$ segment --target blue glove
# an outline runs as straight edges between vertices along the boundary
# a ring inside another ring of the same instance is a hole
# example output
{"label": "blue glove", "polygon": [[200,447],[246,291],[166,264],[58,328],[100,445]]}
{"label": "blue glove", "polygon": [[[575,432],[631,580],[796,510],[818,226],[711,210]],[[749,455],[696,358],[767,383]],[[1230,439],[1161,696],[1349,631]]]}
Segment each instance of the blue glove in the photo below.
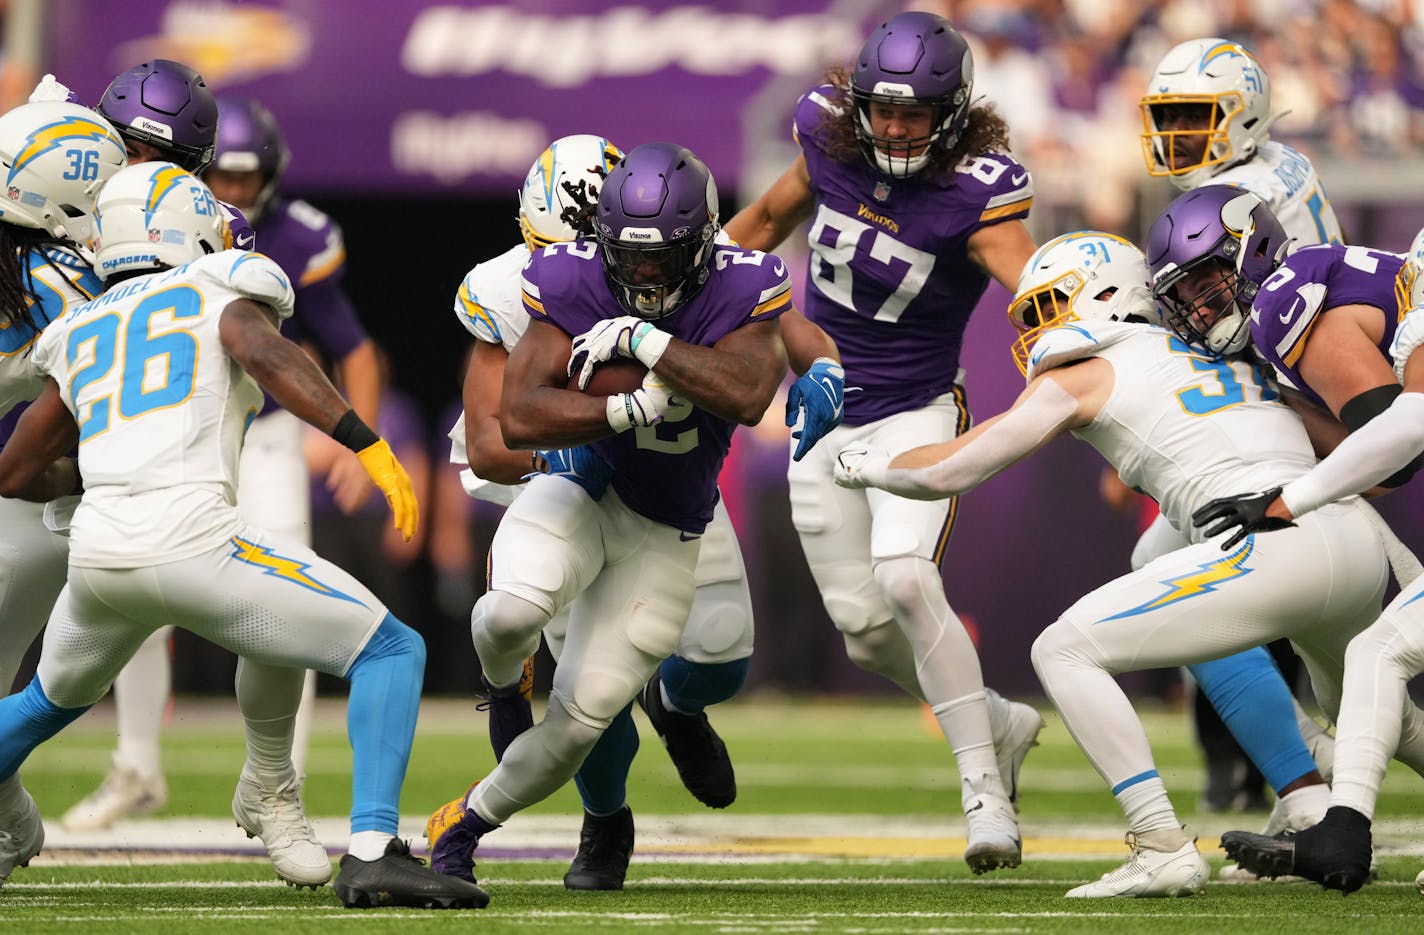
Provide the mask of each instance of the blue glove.
{"label": "blue glove", "polygon": [[845,371],[840,364],[828,358],[817,358],[808,370],[793,384],[788,393],[785,424],[789,427],[795,425],[799,414],[804,414],[801,430],[792,432],[792,437],[800,440],[793,455],[793,461],[799,461],[822,437],[841,424],[843,413]]}
{"label": "blue glove", "polygon": [[548,465],[547,473],[565,478],[581,486],[593,500],[598,501],[606,490],[613,475],[613,468],[586,444],[570,448],[536,452]]}

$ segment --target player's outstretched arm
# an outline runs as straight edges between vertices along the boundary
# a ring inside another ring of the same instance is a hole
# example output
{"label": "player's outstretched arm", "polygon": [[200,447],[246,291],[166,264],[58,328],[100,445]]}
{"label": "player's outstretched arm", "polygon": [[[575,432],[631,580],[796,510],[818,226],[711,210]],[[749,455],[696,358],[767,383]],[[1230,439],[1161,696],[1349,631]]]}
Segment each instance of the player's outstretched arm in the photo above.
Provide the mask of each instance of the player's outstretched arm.
{"label": "player's outstretched arm", "polygon": [[1016,291],[1019,276],[1028,260],[1036,250],[1036,245],[1022,220],[1010,220],[984,227],[974,232],[967,241],[968,257],[1012,293]]}
{"label": "player's outstretched arm", "polygon": [[469,360],[463,383],[466,454],[472,471],[479,477],[492,482],[511,485],[519,484],[531,469],[531,452],[512,450],[506,446],[500,425],[500,411],[505,370],[509,355],[503,346],[484,341],[476,341]]}
{"label": "player's outstretched arm", "polygon": [[781,244],[795,228],[809,217],[814,203],[807,166],[803,154],[793,164],[765,193],[739,212],[723,226],[727,236],[741,247],[770,252]]}
{"label": "player's outstretched arm", "polygon": [[11,438],[0,451],[0,497],[40,502],[79,492],[81,487],[76,461],[63,456],[78,443],[79,428],[62,400],[58,384],[49,377],[43,391],[21,417]]}
{"label": "player's outstretched arm", "polygon": [[846,487],[878,487],[907,498],[929,500],[959,495],[975,488],[1008,467],[1030,456],[1058,435],[1091,422],[1112,389],[1111,365],[1100,359],[1093,359],[1035,378],[1009,409],[951,440],[919,447],[896,455],[861,446],[849,446],[838,455],[835,482]]}
{"label": "player's outstretched arm", "polygon": [[395,523],[408,542],[413,537],[418,523],[418,505],[410,479],[384,440],[365,424],[307,354],[277,330],[276,316],[269,307],[244,298],[230,303],[223,311],[218,330],[225,350],[284,408],[354,451],[373,482],[383,492],[393,512]]}

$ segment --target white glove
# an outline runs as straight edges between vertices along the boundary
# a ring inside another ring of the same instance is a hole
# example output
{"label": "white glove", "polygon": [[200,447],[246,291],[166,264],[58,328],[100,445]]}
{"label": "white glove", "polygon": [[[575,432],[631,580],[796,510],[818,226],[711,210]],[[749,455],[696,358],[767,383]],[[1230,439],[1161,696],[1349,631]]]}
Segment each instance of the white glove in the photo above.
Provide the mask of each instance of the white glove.
{"label": "white glove", "polygon": [[66,102],[72,99],[73,92],[65,85],[57,80],[53,74],[46,74],[30,95],[28,101],[32,103],[51,102]]}
{"label": "white glove", "polygon": [[645,376],[640,388],[631,393],[618,394],[607,397],[607,419],[614,431],[620,433],[632,427],[647,427],[661,422],[673,398],[670,388],[655,374],[650,370]]}
{"label": "white glove", "polygon": [[577,371],[579,390],[586,389],[597,365],[616,357],[635,358],[650,370],[656,365],[671,339],[670,335],[659,330],[651,323],[632,316],[625,316],[603,321],[573,339],[572,350],[566,373],[571,379]]}
{"label": "white glove", "polygon": [[855,489],[870,487],[884,487],[892,456],[887,452],[870,448],[864,445],[852,445],[841,450],[837,456],[834,468],[834,479],[836,484],[843,487]]}

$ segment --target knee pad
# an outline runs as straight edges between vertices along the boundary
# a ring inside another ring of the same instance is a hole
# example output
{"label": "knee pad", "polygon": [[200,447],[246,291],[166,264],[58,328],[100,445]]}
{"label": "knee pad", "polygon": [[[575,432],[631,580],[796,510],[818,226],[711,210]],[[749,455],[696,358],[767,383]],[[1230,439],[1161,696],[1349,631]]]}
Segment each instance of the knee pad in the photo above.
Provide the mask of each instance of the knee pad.
{"label": "knee pad", "polygon": [[537,606],[523,599],[501,591],[490,591],[478,600],[471,614],[471,632],[476,652],[484,655],[487,651],[501,655],[522,652],[525,656],[532,655],[537,648],[540,633],[550,619],[550,615]]}
{"label": "knee pad", "polygon": [[938,567],[928,560],[913,556],[904,556],[877,562],[874,567],[874,578],[886,603],[897,618],[903,617],[924,601],[926,593],[938,592],[943,595],[943,585]]}
{"label": "knee pad", "polygon": [[1031,646],[1030,656],[1033,667],[1046,691],[1052,694],[1048,681],[1065,667],[1077,664],[1093,665],[1085,654],[1086,640],[1073,624],[1061,619],[1040,633]]}

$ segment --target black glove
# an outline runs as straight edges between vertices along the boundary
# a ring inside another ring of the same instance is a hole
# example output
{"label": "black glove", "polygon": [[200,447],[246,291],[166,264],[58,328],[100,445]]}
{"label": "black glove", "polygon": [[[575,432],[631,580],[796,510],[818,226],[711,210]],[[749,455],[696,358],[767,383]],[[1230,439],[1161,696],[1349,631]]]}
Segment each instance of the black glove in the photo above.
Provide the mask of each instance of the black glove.
{"label": "black glove", "polygon": [[1192,516],[1193,525],[1198,528],[1217,521],[1204,531],[1208,538],[1214,537],[1234,527],[1239,527],[1234,534],[1221,545],[1222,551],[1228,551],[1250,534],[1275,530],[1296,526],[1294,522],[1266,515],[1267,508],[1280,496],[1282,488],[1278,487],[1259,494],[1243,495],[1215,499],[1195,511]]}

